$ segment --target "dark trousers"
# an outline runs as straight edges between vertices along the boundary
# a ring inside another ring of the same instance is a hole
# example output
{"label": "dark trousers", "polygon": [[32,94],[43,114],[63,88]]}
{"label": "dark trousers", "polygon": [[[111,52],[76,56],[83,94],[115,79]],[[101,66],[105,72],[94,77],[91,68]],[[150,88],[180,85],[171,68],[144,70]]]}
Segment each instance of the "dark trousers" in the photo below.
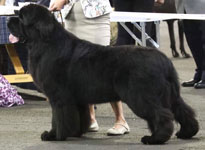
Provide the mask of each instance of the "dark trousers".
{"label": "dark trousers", "polygon": [[[120,11],[137,12],[152,12],[154,3],[154,0],[114,0],[114,6],[116,11]],[[135,41],[119,23],[118,24],[118,36],[117,38],[116,45],[128,45],[135,44]],[[140,33],[138,31],[134,31],[136,30],[134,26],[130,23],[126,23],[127,27],[136,34],[137,37],[140,38]],[[146,27],[146,31],[151,32],[151,25],[153,24],[147,24]]]}
{"label": "dark trousers", "polygon": [[194,60],[196,64],[196,72],[194,76],[194,79],[199,80],[205,80],[205,21],[185,20],[183,21],[184,25],[185,34],[187,41],[187,42],[193,56]]}

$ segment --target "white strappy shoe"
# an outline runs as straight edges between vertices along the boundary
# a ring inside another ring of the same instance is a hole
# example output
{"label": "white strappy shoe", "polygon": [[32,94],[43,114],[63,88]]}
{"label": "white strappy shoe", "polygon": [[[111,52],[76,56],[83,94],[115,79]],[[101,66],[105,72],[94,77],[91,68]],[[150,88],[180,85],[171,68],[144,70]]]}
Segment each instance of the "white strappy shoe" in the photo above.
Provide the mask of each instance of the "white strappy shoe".
{"label": "white strappy shoe", "polygon": [[116,128],[114,127],[110,128],[107,132],[107,135],[111,135],[109,136],[116,135],[122,135],[126,134],[130,132],[130,129],[127,123],[123,124],[121,123],[117,123],[114,125],[120,125],[121,127],[120,128]]}
{"label": "white strappy shoe", "polygon": [[99,130],[99,126],[96,120],[95,122],[91,123],[90,128],[89,126],[88,132],[97,132]]}

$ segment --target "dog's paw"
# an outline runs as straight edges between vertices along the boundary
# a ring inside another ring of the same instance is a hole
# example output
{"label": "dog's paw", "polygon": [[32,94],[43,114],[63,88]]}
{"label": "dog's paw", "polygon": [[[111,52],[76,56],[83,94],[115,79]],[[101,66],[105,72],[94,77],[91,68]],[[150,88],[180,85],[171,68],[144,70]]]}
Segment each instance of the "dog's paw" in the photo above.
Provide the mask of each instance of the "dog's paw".
{"label": "dog's paw", "polygon": [[56,137],[48,132],[49,131],[44,131],[41,135],[41,140],[44,141],[55,141],[56,139]]}
{"label": "dog's paw", "polygon": [[166,142],[162,140],[157,140],[152,136],[144,136],[141,140],[142,143],[145,144],[154,145],[159,144],[163,144]]}
{"label": "dog's paw", "polygon": [[152,140],[151,136],[145,136],[141,138],[141,142],[144,144],[151,144],[151,138]]}
{"label": "dog's paw", "polygon": [[178,137],[176,138],[185,139],[189,139],[191,137],[189,136],[188,136],[182,132],[178,131],[175,135]]}

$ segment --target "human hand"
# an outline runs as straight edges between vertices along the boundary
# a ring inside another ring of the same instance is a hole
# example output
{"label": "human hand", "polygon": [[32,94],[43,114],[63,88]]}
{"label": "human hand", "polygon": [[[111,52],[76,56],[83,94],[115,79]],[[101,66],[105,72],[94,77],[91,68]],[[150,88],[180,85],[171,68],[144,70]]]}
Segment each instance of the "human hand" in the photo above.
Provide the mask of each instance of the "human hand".
{"label": "human hand", "polygon": [[69,0],[56,0],[52,3],[51,4],[49,8],[50,11],[54,11],[61,10],[65,4],[69,2]]}

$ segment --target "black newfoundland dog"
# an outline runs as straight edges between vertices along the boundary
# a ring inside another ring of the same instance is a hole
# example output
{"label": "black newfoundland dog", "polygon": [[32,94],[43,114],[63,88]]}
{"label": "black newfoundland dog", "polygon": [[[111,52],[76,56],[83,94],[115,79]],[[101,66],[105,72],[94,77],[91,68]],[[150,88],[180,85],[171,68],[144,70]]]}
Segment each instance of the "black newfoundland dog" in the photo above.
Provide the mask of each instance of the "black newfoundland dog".
{"label": "black newfoundland dog", "polygon": [[45,141],[58,140],[64,140],[68,137],[78,137],[87,131],[90,123],[88,104],[95,104],[121,100],[128,105],[131,110],[138,116],[147,121],[151,134],[150,136],[145,136],[140,140],[145,144],[161,144],[169,140],[173,132],[174,127],[173,122],[175,120],[180,124],[181,128],[176,134],[177,138],[188,139],[195,135],[199,129],[198,123],[195,118],[195,114],[191,107],[184,102],[180,95],[180,88],[176,71],[172,63],[166,56],[156,49],[132,46],[121,46],[117,47],[96,45],[86,41],[79,39],[72,34],[68,32],[57,22],[52,13],[42,6],[32,4],[22,8],[19,12],[19,16],[9,18],[8,26],[12,34],[18,38],[26,40],[29,52],[29,70],[36,84],[45,94],[49,98],[52,109],[52,128],[49,132],[45,131],[40,138]]}

